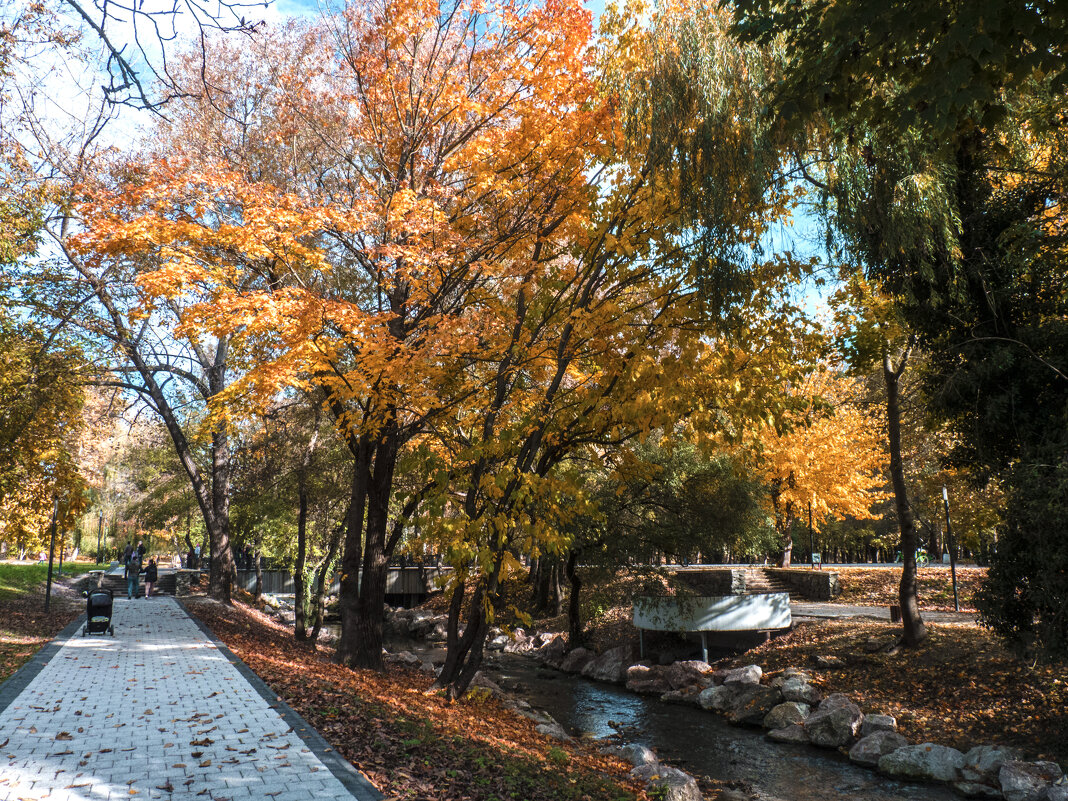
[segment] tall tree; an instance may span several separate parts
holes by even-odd
[[[799,161],[799,170],[828,192],[835,226],[882,293],[896,302],[898,318],[925,349],[932,365],[931,408],[951,416],[962,446],[955,458],[971,461],[976,473],[989,475],[1014,463],[1061,463],[1065,454],[1063,332],[1063,236],[1064,160],[1065,10],[1061,4],[987,0],[978,3],[936,2],[798,4],[764,0],[740,0],[742,39],[787,42],[777,105],[781,120],[798,132],[832,143],[833,159],[810,166],[811,149]],[[1011,488],[1006,529],[1015,530]],[[887,363],[888,390],[895,383],[896,366]],[[1016,399],[1039,406],[1028,411],[1013,404]]]
[[[789,567],[792,556],[794,523],[809,512],[815,528],[834,517],[871,518],[873,504],[881,499],[882,471],[885,465],[882,427],[860,403],[859,391],[853,380],[833,372],[825,366],[823,371],[816,371],[803,383],[791,389],[800,403],[762,431],[757,442],[755,471],[763,476],[767,485],[782,552],[781,567]]]

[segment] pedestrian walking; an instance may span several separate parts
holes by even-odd
[[[131,600],[138,597],[139,593],[139,575],[142,568],[142,564],[140,556],[135,549],[131,554],[128,567],[127,576],[127,587],[128,599]]]
[[[137,547],[138,553],[143,563],[147,549],[143,542],[143,540],[139,540]]]
[[[151,598],[154,585],[158,579],[158,568],[155,558],[149,560],[148,565],[145,570],[145,598]]]
[[[123,553],[124,575],[124,579],[128,578],[129,564],[131,555],[133,552],[133,547],[132,542],[126,545]]]

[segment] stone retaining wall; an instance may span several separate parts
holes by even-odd
[[[178,569],[175,573],[175,593],[177,597],[181,597],[190,595],[191,584],[194,578],[200,575],[200,570]]]
[[[676,571],[676,576],[690,586],[701,595],[712,596],[741,595],[746,591],[744,568],[683,568]]]
[[[772,577],[777,578],[789,587],[792,593],[814,601],[831,601],[842,592],[837,572],[824,570],[785,568],[767,568],[767,574]]]

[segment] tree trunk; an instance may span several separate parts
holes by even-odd
[[[577,570],[578,551],[572,550],[569,554],[565,569],[570,585],[570,594],[568,608],[569,645],[572,649],[581,646],[583,642],[583,629],[581,617],[580,594],[582,586],[582,582]]]
[[[256,579],[255,582],[254,597],[258,603],[261,599],[262,595],[263,577],[262,563],[261,559],[262,555],[262,551],[260,546],[257,542],[257,546],[253,553],[254,566]]]
[[[542,556],[532,558],[530,570],[528,576],[528,581],[531,587],[531,599],[530,603],[532,611],[536,614],[538,610],[537,608],[540,583]]]
[[[209,526],[210,545],[212,554],[209,576],[209,595],[216,600],[228,604],[232,602],[232,585],[237,573],[229,538],[229,478],[230,456],[229,438],[225,430],[221,428],[212,433],[212,519]]]
[[[919,610],[917,580],[916,552],[917,540],[915,524],[907,494],[901,449],[900,377],[905,369],[909,354],[906,349],[895,369],[889,351],[884,355],[883,370],[887,402],[888,443],[890,451],[890,471],[895,499],[895,506],[900,527],[903,567],[899,591],[903,628],[903,644],[913,648],[926,638],[926,629]]]
[[[354,450],[353,471],[349,505],[347,509],[339,594],[339,609],[341,616],[341,631],[337,651],[337,660],[343,664],[350,664],[356,653],[358,633],[356,627],[358,613],[360,576],[363,547],[363,528],[365,513],[367,489],[367,465],[369,461],[369,448],[365,439],[361,438]]]
[[[298,523],[297,538],[298,550],[294,573],[295,605],[295,637],[299,642],[307,639],[307,613],[308,595],[306,583],[307,557],[307,520],[309,499],[308,495],[307,480],[312,461],[318,442],[321,417],[321,407],[317,404],[315,408],[314,429],[303,456],[298,474]]]
[[[294,589],[295,593],[294,606],[295,619],[294,634],[296,640],[304,642],[307,638],[306,616],[307,610],[306,572],[307,550],[307,522],[308,496],[305,477],[302,472],[298,477],[298,504],[297,555],[294,570]]]
[[[331,539],[327,554],[316,570],[314,582],[314,591],[311,606],[313,619],[312,628],[309,639],[313,644],[317,641],[325,616],[325,601],[328,591],[327,580],[335,566],[344,536],[344,527],[342,523],[335,531]]]
[[[554,617],[561,615],[563,597],[561,583],[561,561],[558,556],[553,559],[551,575],[551,594],[552,606],[551,612]]]
[[[538,580],[536,586],[536,594],[534,606],[534,610],[535,614],[542,615],[548,610],[549,606],[550,587],[553,565],[553,560],[547,555],[543,555],[539,560]]]
[[[779,567],[789,568],[792,560],[794,518],[792,502],[787,502],[785,509],[784,530],[782,536],[783,548],[783,552]]]
[[[448,628],[446,661],[433,687],[446,690],[446,696],[450,701],[458,699],[465,693],[481,664],[488,627],[483,599],[488,597],[495,608],[499,600],[498,596],[499,578],[504,556],[503,543],[502,549],[497,552],[491,572],[477,583],[468,608],[466,623],[463,635],[458,636],[459,615],[463,605],[463,584],[459,585],[451,601]]]

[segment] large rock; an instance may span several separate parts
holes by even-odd
[[[440,625],[443,631],[447,625],[448,619],[447,615],[434,615],[422,610],[417,610],[411,615],[409,626],[409,633],[412,637],[421,639],[430,637]]]
[[[897,777],[930,781],[953,782],[959,779],[965,756],[958,750],[931,742],[899,748],[881,758],[878,763],[878,767],[881,772]]]
[[[703,795],[695,779],[688,774],[680,770],[666,766],[661,766],[660,774],[650,782],[656,796],[664,801],[703,801]]]
[[[503,697],[506,695],[500,686],[484,675],[481,671],[477,671],[471,681],[471,686],[480,687],[489,691],[496,697]]]
[[[1041,801],[1068,801],[1068,785],[1058,785],[1049,787],[1041,797]]]
[[[961,778],[953,787],[961,794],[967,797],[1001,798],[1002,794],[1000,789],[999,774],[1001,767],[1007,762],[1017,760],[1019,755],[1016,749],[992,745],[975,746],[965,754],[961,772]]]
[[[446,619],[435,623],[430,631],[426,635],[426,639],[431,641],[442,642],[448,639],[448,627]]]
[[[700,690],[696,687],[679,690],[673,690],[665,693],[660,696],[660,700],[666,703],[681,703],[686,704],[699,705]]]
[[[801,669],[794,667],[787,667],[778,675],[771,680],[770,685],[781,687],[788,680],[792,678],[798,678],[807,683],[811,681],[811,677],[809,673]]]
[[[762,725],[766,728],[774,730],[797,724],[802,724],[810,712],[810,705],[794,701],[787,701],[774,707],[764,719]]]
[[[644,765],[658,765],[659,763],[655,753],[649,747],[636,743],[632,743],[619,746],[611,746],[601,750],[605,753],[616,755],[627,761],[634,767],[640,767]]]
[[[490,651],[502,651],[511,641],[507,634],[498,634],[487,641],[485,648]]]
[[[566,672],[573,673],[581,672],[585,667],[589,663],[594,659],[595,655],[592,651],[582,647],[578,647],[569,652],[564,658],[560,665],[560,669]]]
[[[908,745],[908,741],[901,735],[895,732],[886,730],[878,730],[857,741],[850,750],[848,755],[851,761],[869,767],[876,767],[882,757]]]
[[[805,677],[801,675],[796,675],[785,678],[781,685],[781,691],[785,700],[806,703],[811,706],[818,704],[822,697],[820,691],[815,687],[808,683]]]
[[[842,694],[833,694],[825,699],[815,711],[811,713],[803,724],[810,742],[816,745],[829,748],[837,748],[851,745],[856,739],[861,727],[864,716],[859,707]]]
[[[383,633],[388,636],[395,636],[405,638],[409,636],[410,631],[409,626],[410,626],[409,617],[399,612],[391,612],[386,615],[383,629]]]
[[[677,661],[664,669],[663,674],[671,690],[681,690],[696,686],[702,689],[712,685],[712,668],[708,663],[700,660]]]
[[[527,635],[525,631],[521,628],[517,628],[512,632],[512,636],[503,648],[505,653],[527,653],[535,649],[538,644],[534,637]]]
[[[866,737],[878,731],[884,731],[897,732],[897,719],[890,715],[866,715],[864,719],[860,733],[861,738]]]
[[[414,667],[419,666],[422,660],[417,656],[409,651],[405,650],[394,654],[390,654],[384,657],[386,661],[403,664]]]
[[[698,698],[698,703],[705,709],[720,712],[726,712],[730,710],[738,693],[734,687],[723,685],[714,685],[701,692]]]
[[[800,724],[795,724],[782,728],[773,730],[768,733],[768,737],[773,740],[778,742],[800,744],[808,744],[809,740],[804,726]]]
[[[633,692],[661,695],[672,689],[665,675],[665,668],[659,667],[650,667],[645,665],[637,664],[627,668],[625,679],[627,689]]]
[[[552,722],[538,725],[534,728],[537,732],[550,738],[566,742],[573,740],[570,736],[557,721],[553,720]]]
[[[583,676],[596,680],[613,683],[622,683],[625,678],[626,672],[630,659],[630,647],[625,645],[608,650],[585,665],[581,672]]]
[[[567,639],[564,635],[551,636],[546,643],[536,651],[536,656],[545,663],[551,666],[557,667],[562,664],[564,658],[568,647]]]
[[[1052,762],[1037,762],[1009,761],[1000,766],[999,781],[1002,793],[1006,801],[1039,801],[1051,786],[1060,781],[1064,774],[1059,766]]]
[[[759,684],[763,673],[762,668],[758,665],[749,665],[744,667],[739,668],[728,671],[723,677],[723,684],[733,683],[736,684]]]
[[[772,709],[782,702],[781,692],[776,688],[755,684],[742,687],[731,705],[729,716],[730,723],[743,724],[761,725]]]

